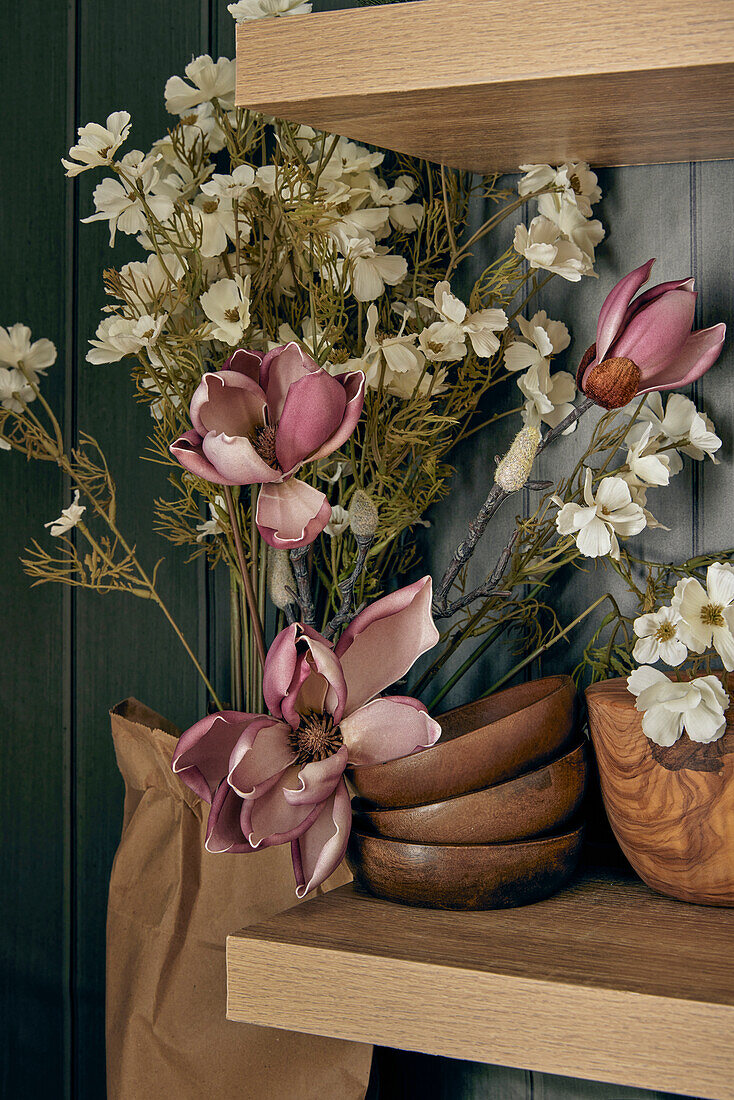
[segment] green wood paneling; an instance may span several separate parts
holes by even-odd
[[[44,1095],[51,1080],[62,1089],[69,1022],[67,969],[68,845],[70,821],[68,801],[69,729],[66,720],[67,651],[64,644],[69,609],[61,589],[29,588],[16,559],[23,548],[62,507],[62,483],[57,470],[47,464],[30,472],[21,456],[1,452],[0,459],[0,615],[2,647],[0,662],[0,883],[0,1096],[9,1097]],[[30,0],[23,5],[5,5],[2,18],[4,46],[0,78],[4,116],[0,129],[0,175],[3,191],[0,218],[2,261],[0,268],[0,324],[7,326],[19,321],[30,325],[34,338],[50,337],[60,351],[44,386],[56,405],[63,405],[67,343],[68,192],[57,158],[67,130],[67,37],[72,26],[67,5]],[[42,26],[50,48],[41,67],[37,29]]]
[[[84,1100],[97,1100],[104,1088],[104,919],[109,870],[120,833],[122,790],[109,734],[107,712],[109,705],[133,694],[184,727],[203,712],[204,698],[184,651],[153,603],[81,592],[76,609],[76,743],[75,924],[76,992],[78,1027],[75,1038],[76,1095]],[[152,499],[166,488],[160,468],[137,457],[145,448],[150,422],[149,411],[135,403],[126,363],[94,368],[84,362],[88,339],[94,334],[104,300],[100,275],[113,256],[116,265],[141,253],[133,238],[124,236],[111,254],[106,224],[79,226],[75,324],[78,340],[77,411],[79,424],[106,443],[108,460],[119,487],[119,519],[149,566],[164,554],[167,564],[161,571],[163,595],[188,638],[197,639],[202,572],[194,565],[184,565],[184,555],[151,532]],[[84,0],[78,30],[79,118],[104,118],[110,111],[125,108],[133,115],[133,130],[126,147],[146,150],[171,121],[164,108],[163,89],[168,75],[181,72],[190,57],[208,50],[209,7],[198,0],[185,0],[152,6],[147,0],[129,0],[124,6],[112,0]],[[92,173],[79,177],[80,208],[85,214],[93,211],[91,192],[97,181]]]
[[[183,726],[202,714],[203,696],[185,655],[155,608],[144,602],[28,587],[16,556],[67,501],[57,472],[0,453],[0,563],[4,649],[0,672],[3,719],[0,731],[0,1096],[49,1095],[99,1100],[104,1094],[104,939],[107,880],[120,829],[122,790],[109,737],[107,710],[124,695],[133,693]],[[49,5],[30,0],[4,11],[3,122],[0,145],[5,200],[0,208],[3,255],[0,324],[29,323],[35,337],[48,336],[59,346],[59,361],[43,387],[57,406],[66,403],[67,423],[99,435],[120,488],[120,518],[146,563],[167,556],[164,592],[190,639],[196,642],[220,690],[227,691],[227,577],[209,575],[201,563],[187,566],[177,551],[150,533],[151,501],[163,486],[158,468],[139,461],[149,423],[147,411],[135,406],[125,364],[91,367],[83,360],[103,303],[101,269],[137,254],[132,240],[110,254],[105,227],[77,225],[92,208],[91,191],[100,177],[92,173],[69,185],[58,163],[78,124],[125,107],[134,115],[130,148],[145,148],[164,131],[163,84],[197,52],[232,55],[234,35],[225,0],[170,0],[154,6],[142,1],[72,0]],[[613,231],[598,255],[602,281],[656,253],[662,278],[695,267],[705,291],[699,306],[703,324],[730,317],[732,296],[731,190],[734,164],[623,169],[602,174],[606,199],[601,213]],[[423,1100],[630,1099],[654,1094],[403,1052],[380,1051],[372,1094],[386,1100],[419,1097]],[[660,518],[677,525],[672,536],[649,534],[650,551],[663,539],[671,554],[731,543],[731,464],[685,475],[661,501]],[[461,493],[452,509],[436,516],[428,559],[436,569],[483,496],[495,449],[480,438],[456,454]],[[592,337],[601,284],[590,281],[572,289],[558,281],[542,304],[569,323],[574,337],[569,365]],[[702,383],[702,394],[731,448],[732,391],[723,365]],[[505,669],[509,655],[501,651],[479,664],[450,701],[460,703]],[[558,607],[568,616],[598,582],[591,576],[557,588]],[[317,10],[354,6],[350,0],[317,0]],[[476,568],[490,561],[503,533],[497,532]],[[691,485],[695,491],[692,520],[681,524]],[[568,664],[568,652],[554,654],[546,667]]]

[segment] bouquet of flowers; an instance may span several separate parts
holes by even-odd
[[[109,299],[86,359],[100,369],[125,359],[152,418],[148,458],[166,466],[171,491],[154,505],[155,527],[164,538],[230,573],[232,674],[229,700],[220,700],[158,591],[159,568],[142,562],[118,523],[115,484],[99,442],[83,433],[72,450],[42,391],[42,377],[56,359],[55,347],[19,324],[0,330],[0,447],[56,464],[70,480],[74,498],[50,527],[51,547],[34,541],[22,562],[36,584],[52,581],[155,600],[168,618],[209,690],[213,711],[182,736],[173,767],[195,792],[212,803],[207,844],[211,851],[243,851],[290,841],[299,895],[323,881],[343,856],[351,820],[344,767],[390,759],[430,746],[441,732],[431,713],[463,674],[495,643],[510,636],[519,660],[493,690],[609,602],[575,674],[595,679],[629,670],[633,635],[636,660],[696,649],[710,637],[729,668],[729,567],[705,556],[677,565],[638,558],[626,541],[657,522],[648,508],[647,491],[667,485],[684,460],[714,459],[721,442],[708,418],[683,396],[659,397],[702,376],[722,351],[724,325],[692,332],[696,294],[689,278],[643,290],[652,260],[623,277],[601,306],[596,335],[575,376],[552,365],[571,341],[565,324],[532,307],[548,280],[594,278],[594,251],[605,232],[591,209],[602,197],[596,176],[585,164],[523,165],[515,194],[496,177],[481,178],[236,108],[234,62],[203,55],[166,83],[165,100],[173,125],[149,150],[120,151],[132,132],[125,110],[83,127],[64,164],[68,176],[102,169],[88,222],[106,222],[112,247],[121,234],[137,238],[143,258],[103,273]],[[452,489],[451,452],[462,439],[492,430],[508,414],[518,416],[518,434],[487,479],[487,497],[436,584],[421,574],[417,531]],[[624,578],[633,608],[605,593],[570,624],[562,624],[542,598],[554,575],[594,558]],[[571,472],[550,482],[533,479],[535,457],[574,428],[589,409],[600,409],[585,452]],[[505,548],[474,589],[467,584],[467,566],[492,518],[510,496],[538,504],[515,518]],[[725,707],[725,692],[702,678],[685,687],[687,707]],[[642,668],[630,682],[659,707],[673,692]],[[488,254],[496,230],[528,204],[538,213],[516,225],[511,243]],[[409,682],[410,695],[382,694],[434,646],[437,652]],[[436,692],[432,682],[459,647],[469,648],[460,669]],[[520,396],[513,408],[499,410],[495,395],[516,382]],[[694,614],[703,569],[708,567],[711,599]],[[232,5],[241,19],[264,13],[248,2]],[[652,613],[662,593],[675,590],[671,609]],[[308,5],[279,4],[272,13],[307,10]],[[646,732],[659,730],[649,706]],[[483,270],[467,282],[480,254]]]

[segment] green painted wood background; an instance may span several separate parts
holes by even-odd
[[[37,1096],[98,1100],[104,1096],[104,935],[107,882],[121,823],[122,788],[108,733],[109,706],[132,693],[183,726],[202,714],[203,699],[183,653],[155,609],[144,603],[44,587],[30,590],[17,562],[18,553],[68,501],[68,490],[56,472],[2,453],[0,460],[0,572],[3,646],[0,661],[0,1097]],[[70,439],[79,425],[102,439],[119,485],[121,521],[148,563],[167,555],[165,594],[219,687],[226,688],[225,602],[220,584],[150,533],[150,503],[160,485],[156,468],[138,460],[148,425],[147,412],[135,406],[124,366],[89,367],[83,359],[103,302],[101,270],[110,260],[104,227],[77,224],[91,209],[92,173],[69,185],[59,163],[78,125],[124,107],[133,114],[133,146],[143,148],[164,131],[163,85],[193,54],[233,54],[233,31],[224,0],[45,0],[3,5],[0,148],[3,200],[0,210],[0,324],[22,321],[57,344],[60,355],[43,388],[64,415]],[[599,273],[605,281],[656,253],[661,257],[661,279],[694,269],[706,288],[700,304],[701,322],[732,318],[732,163],[619,170],[603,173],[605,218],[614,230],[600,252]],[[624,1098],[654,1094],[400,1052],[380,1051],[371,1096],[432,1100]],[[731,543],[731,466],[723,464],[703,479],[698,468],[682,476],[659,512],[677,525],[665,544],[671,555]],[[436,517],[428,561],[438,564],[486,490],[487,448],[474,444],[457,455],[462,489],[450,516]],[[557,284],[545,304],[574,326],[572,357],[590,341],[600,291],[591,280],[572,292]],[[732,389],[722,368],[699,387],[730,447]],[[507,654],[492,654],[448,701],[459,704],[507,664]],[[580,607],[591,577],[558,594],[565,613]],[[350,7],[349,0],[322,0],[316,8]],[[554,656],[548,667],[569,662],[568,653]]]

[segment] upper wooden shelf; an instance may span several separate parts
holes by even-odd
[[[405,907],[371,898],[350,885],[309,901],[227,939],[228,1019],[590,1079],[724,1100],[734,1099],[734,911],[689,905],[656,895],[637,879],[597,872],[580,878],[571,888],[541,903],[517,909],[477,913],[457,913]]]
[[[600,166],[734,157],[734,3],[730,0],[562,0],[423,0],[414,2],[250,22],[237,26],[237,104],[382,147],[479,172],[514,170],[523,162],[559,163],[578,158]]]

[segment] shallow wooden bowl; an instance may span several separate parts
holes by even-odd
[[[439,801],[500,783],[547,763],[570,743],[574,733],[575,688],[570,676],[552,676],[524,683],[438,716],[442,729],[441,739],[429,749],[380,764],[347,768],[347,778],[363,802],[373,808],[404,807]]]
[[[726,732],[719,740],[706,744],[692,742],[685,733],[672,747],[659,747],[644,735],[634,696],[628,691],[625,679],[614,679],[592,685],[586,692],[590,730],[596,755],[605,810],[620,846],[639,877],[653,889],[685,901],[709,905],[734,906],[734,707],[728,708]]]
[[[373,895],[389,900],[422,907],[464,910],[480,910],[518,906],[543,899],[559,890],[572,875],[577,865],[583,837],[583,827],[557,835],[505,844],[473,845],[441,845],[413,844],[382,837],[369,836],[352,826],[347,855],[348,862],[358,883]]]
[[[384,810],[362,809],[357,799],[353,805],[357,827],[363,832],[413,843],[474,845],[515,841],[559,830],[578,813],[584,796],[588,765],[588,749],[585,741],[568,752],[540,768],[492,787],[421,806]]]

